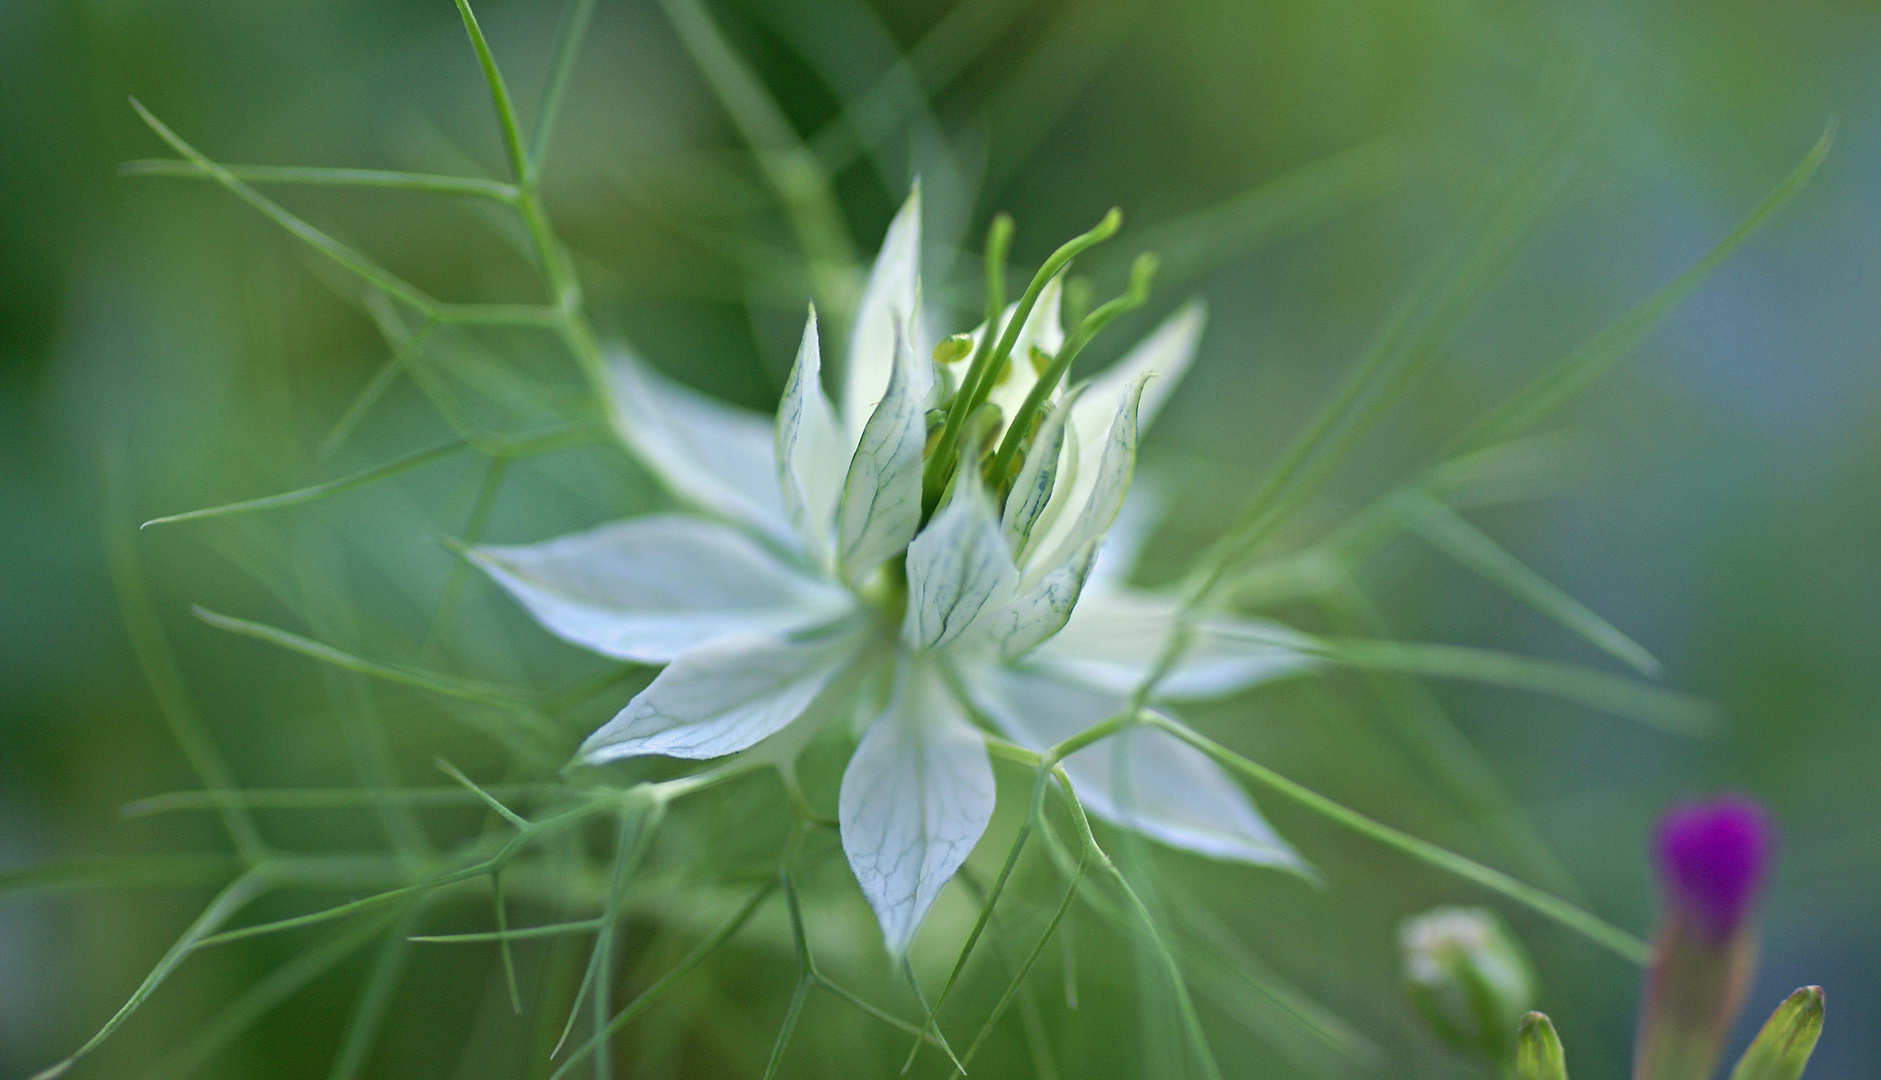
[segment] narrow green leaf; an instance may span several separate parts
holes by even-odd
[[[63,1075],[76,1063],[105,1041],[132,1015],[191,952],[214,934],[216,928],[270,888],[264,877],[252,871],[231,883],[220,892],[156,964],[126,1002],[104,1025],[101,1029],[68,1058],[34,1076],[30,1080],[50,1080]]]
[[[1549,1018],[1544,1013],[1530,1012],[1523,1017],[1519,1029],[1514,1072],[1515,1080],[1568,1080],[1562,1044]]]
[[[1688,737],[1706,736],[1716,728],[1715,708],[1706,701],[1638,681],[1566,663],[1456,645],[1351,639],[1319,639],[1329,659],[1363,668],[1375,668],[1431,677],[1461,679],[1550,695]]]
[[[1797,989],[1774,1011],[1731,1074],[1730,1080],[1799,1080],[1820,1036],[1824,1019],[1825,998],[1821,987],[1811,986]]]
[[[338,667],[391,682],[447,696],[512,710],[533,711],[529,703],[518,694],[492,684],[364,659],[290,632],[270,626],[220,614],[195,605],[191,611],[210,625],[244,636],[268,642]]]
[[[408,940],[415,943],[437,943],[446,944],[498,942],[587,933],[599,930],[604,923],[600,918],[579,921],[550,924],[504,930],[445,935],[412,935]]]
[[[232,772],[206,728],[179,667],[145,583],[143,569],[134,534],[125,527],[131,519],[126,504],[126,465],[120,450],[108,443],[104,457],[106,516],[103,534],[106,561],[124,627],[140,670],[174,738],[203,784],[213,790],[226,792],[236,787]],[[251,864],[265,858],[268,849],[252,818],[239,806],[220,807],[225,827],[237,851]]]
[[[352,474],[293,491],[160,517],[145,522],[142,527],[218,517],[250,512],[283,508],[308,503],[430,463],[466,448],[468,444],[464,439],[454,439]]]
[[[772,878],[754,892],[738,912],[702,941],[676,965],[643,991],[583,1045],[571,1053],[567,1061],[552,1075],[551,1080],[563,1080],[605,1040],[611,1039],[618,1030],[666,992],[680,979],[702,963],[727,943],[752,916],[762,902],[777,886],[776,878]]]
[[[364,1068],[404,971],[410,949],[408,937],[428,909],[428,898],[421,898],[402,912],[393,930],[387,935],[373,959],[343,1032],[340,1046],[329,1072],[329,1080],[354,1080]]]
[[[1232,771],[1344,827],[1444,871],[1501,894],[1577,932],[1630,961],[1644,965],[1652,952],[1647,943],[1571,904],[1481,864],[1366,817],[1228,749],[1172,719],[1159,714],[1147,714],[1146,720],[1192,745]]]
[[[318,167],[292,167],[226,164],[218,167],[229,176],[245,183],[278,183],[324,186],[350,186],[388,188],[440,194],[481,197],[508,204],[513,203],[519,194],[514,185],[482,179],[383,170]],[[118,171],[124,175],[219,179],[209,166],[195,160],[145,159],[123,163]]]
[[[126,818],[189,810],[216,810],[226,807],[290,810],[368,807],[385,801],[417,806],[461,806],[480,801],[485,795],[499,797],[541,797],[567,793],[567,788],[550,785],[491,785],[481,793],[449,787],[404,789],[367,789],[363,788],[181,791],[148,797],[123,805],[119,814]]]
[[[799,977],[787,1007],[784,1018],[774,1042],[772,1051],[763,1075],[763,1080],[774,1080],[800,1016],[802,1006],[809,990],[814,982],[814,976],[807,971]]]
[[[266,976],[245,988],[213,1020],[196,1029],[187,1043],[167,1055],[143,1075],[142,1080],[182,1080],[197,1073],[251,1025],[369,942],[391,923],[387,917],[346,928],[277,967]]]
[[[340,265],[397,299],[426,314],[437,314],[441,306],[427,294],[392,274],[269,199],[185,142],[132,97],[130,103],[147,125],[176,151],[244,201],[255,207],[289,232]]]
[[[1503,547],[1421,488],[1407,486],[1398,493],[1393,502],[1405,525],[1441,551],[1594,645],[1649,677],[1658,677],[1662,666],[1648,651],[1574,598],[1520,562]]]
[[[15,894],[56,893],[85,890],[131,888],[191,888],[227,880],[231,874],[241,869],[241,860],[232,854],[220,852],[73,858],[33,864],[0,871],[0,896]]]
[[[1466,450],[1510,439],[1528,430],[1607,372],[1628,354],[1637,341],[1675,305],[1705,280],[1758,226],[1800,190],[1816,172],[1832,146],[1837,124],[1831,119],[1813,148],[1781,183],[1740,224],[1683,273],[1592,338],[1478,422],[1456,444]]]
[[[527,156],[529,171],[532,176],[539,170],[557,117],[568,80],[595,7],[595,0],[568,0],[560,20],[548,74],[534,120]]]
[[[655,803],[637,820],[622,819],[619,826],[620,833],[602,913],[600,927],[581,983],[571,1004],[569,1016],[551,1057],[558,1053],[573,1031],[585,998],[591,994],[605,1003],[612,985],[604,976],[604,970],[610,968],[615,935],[619,922],[627,884],[637,870],[663,817],[663,804]],[[604,1011],[598,1014],[597,1030],[603,1028]]]
[[[510,95],[479,23],[467,0],[455,0],[458,10],[477,55],[481,69],[491,95],[505,149],[508,156],[516,185],[526,188],[531,182],[528,157],[525,151]]]
[[[803,145],[795,129],[768,89],[732,46],[699,0],[661,0],[662,10],[709,87],[751,149],[759,169],[784,210],[807,263],[818,308],[833,327],[847,324],[855,299],[849,275],[857,261],[855,247],[828,174]]]
[[[437,767],[473,793],[493,811],[520,831],[527,831],[530,823],[505,805],[501,801],[471,780],[453,765],[441,757],[435,760]]]

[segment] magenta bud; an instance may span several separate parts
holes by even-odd
[[[1731,938],[1750,913],[1771,853],[1773,832],[1766,813],[1756,802],[1741,796],[1725,796],[1713,801],[1681,804],[1668,813],[1659,827],[1658,844],[1660,871],[1669,902],[1693,923],[1694,927],[1719,943]]]
[[[1710,1080],[1756,963],[1753,909],[1774,849],[1774,829],[1766,812],[1756,802],[1741,796],[1725,796],[1711,801],[1680,804],[1666,814],[1658,830],[1657,857],[1666,903],[1647,980],[1633,1080]]]

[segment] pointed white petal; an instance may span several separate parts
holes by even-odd
[[[1123,388],[1116,400],[1108,435],[1100,446],[1080,452],[1085,456],[1068,488],[1063,484],[1054,499],[1065,498],[1065,505],[1043,538],[1035,543],[1026,563],[1028,580],[1034,580],[1057,568],[1094,542],[1100,542],[1120,510],[1134,471],[1137,445],[1139,403],[1148,380],[1147,374]],[[1082,399],[1072,402],[1074,420]]]
[[[1074,414],[1074,422],[1084,431],[1092,431],[1105,420],[1104,411],[1124,388],[1145,375],[1154,375],[1141,403],[1140,424],[1146,431],[1169,396],[1181,381],[1192,362],[1206,321],[1206,306],[1196,299],[1178,310],[1120,360],[1091,380],[1081,399],[1083,410]]]
[[[1166,642],[1178,608],[1177,598],[1094,581],[1086,590],[1062,631],[1039,647],[1033,657],[1093,685],[1121,694],[1131,693],[1148,676]],[[1252,618],[1213,616],[1198,621],[1190,647],[1157,687],[1156,696],[1167,701],[1222,697],[1267,682],[1298,675],[1321,665],[1306,638],[1282,624]]]
[[[898,327],[894,333],[895,366],[886,393],[865,427],[848,470],[839,507],[838,532],[838,563],[844,579],[854,585],[886,559],[903,550],[913,538],[921,517],[921,476],[926,435],[925,418],[926,383],[922,376],[932,365],[916,366],[905,335]]]
[[[952,497],[907,549],[908,602],[901,636],[914,648],[940,647],[961,637],[983,616],[1000,610],[1010,599],[1019,577],[986,493],[980,487],[977,468],[958,476]]]
[[[847,354],[841,410],[849,444],[857,444],[865,424],[887,391],[895,361],[896,333],[916,318],[921,224],[920,191],[917,185],[890,225],[857,308]]]
[[[1077,555],[1054,569],[1039,580],[1024,587],[1004,606],[981,618],[970,644],[986,641],[1001,658],[1010,659],[1023,655],[1060,631],[1074,611],[1095,560],[1099,545],[1094,542]]]
[[[1310,873],[1304,861],[1266,822],[1243,790],[1205,755],[1156,728],[1138,727],[1075,752],[1063,763],[1079,797],[1089,811],[1168,845],[1204,855]],[[975,702],[1016,741],[1040,752],[1122,711],[1128,698],[1096,689],[1041,669],[989,668],[973,673]]]
[[[1066,432],[1067,408],[1048,404],[1041,423],[1007,499],[1002,526],[1002,532],[1010,550],[1016,553],[1023,551],[1051,496],[1057,479]]]
[[[826,564],[833,556],[834,514],[847,464],[845,442],[820,379],[820,347],[815,308],[810,309],[800,348],[778,409],[775,434],[775,456],[785,512],[813,559]]]
[[[903,663],[889,707],[869,727],[844,773],[839,794],[839,824],[844,851],[859,884],[878,917],[889,953],[902,956],[943,886],[967,858],[990,819],[995,803],[994,777],[984,743],[928,661],[913,656]]]
[[[619,436],[678,498],[753,528],[794,548],[798,541],[785,516],[777,474],[773,423],[762,415],[721,403],[667,379],[626,352],[617,350],[606,358],[609,417]]]
[[[656,515],[620,521],[534,545],[470,547],[466,556],[523,604],[546,629],[567,641],[612,657],[649,663],[664,662],[705,641],[739,631],[784,632],[833,619],[853,605],[848,592],[799,573],[742,534],[711,521],[682,515]]]
[[[850,628],[810,641],[793,641],[767,634],[739,634],[715,639],[680,655],[616,716],[584,741],[578,758],[593,765],[632,756],[659,755],[692,759],[714,758],[750,747],[798,718],[859,646],[864,632]]]

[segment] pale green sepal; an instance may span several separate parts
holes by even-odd
[[[784,510],[814,562],[829,565],[834,558],[834,514],[841,493],[847,449],[831,405],[820,383],[821,356],[815,307],[810,309],[797,357],[779,405],[775,429],[775,453]]]
[[[591,765],[633,756],[658,755],[691,759],[715,758],[750,747],[798,718],[854,653],[866,632],[853,625],[812,640],[793,640],[765,634],[745,633],[717,638],[680,655],[615,717],[584,741],[577,758]]]
[[[989,499],[980,482],[977,468],[957,474],[953,492],[947,503],[907,549],[908,602],[902,632],[903,639],[915,649],[936,648],[957,640],[985,616],[1004,608],[1020,579]]]
[[[534,545],[469,547],[463,553],[522,604],[547,630],[568,642],[612,657],[646,663],[663,663],[706,641],[739,631],[781,633],[831,620],[854,605],[847,591],[804,575],[740,532],[701,518],[670,514],[627,519]]]
[[[1563,1047],[1551,1021],[1544,1013],[1530,1011],[1521,1019],[1518,1033],[1514,1074],[1515,1080],[1568,1080]]]
[[[981,734],[967,722],[962,710],[927,657],[914,653],[904,658],[888,708],[869,726],[847,767],[840,786],[838,813],[842,845],[853,873],[879,921],[889,954],[902,957],[939,892],[965,861],[990,820],[995,803],[994,775]]]
[[[676,497],[752,528],[794,549],[800,543],[786,516],[777,479],[773,422],[761,415],[721,403],[667,379],[621,349],[606,357],[607,406],[611,423],[620,437]]]
[[[1821,1034],[1824,1019],[1825,1001],[1822,987],[1810,986],[1795,990],[1771,1015],[1731,1074],[1730,1080],[1799,1080]]]
[[[838,528],[838,567],[844,580],[856,585],[885,560],[905,549],[914,536],[921,519],[921,476],[926,438],[925,415],[926,382],[917,368],[904,330],[897,328],[894,334],[895,365],[884,396],[867,423],[848,470],[840,502]]]
[[[857,444],[873,411],[888,391],[895,363],[896,333],[916,317],[921,231],[921,197],[918,183],[890,224],[856,310],[845,364],[841,418],[849,445]]]

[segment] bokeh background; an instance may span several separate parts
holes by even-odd
[[[1484,183],[1552,123],[1580,133],[1571,184],[1427,377],[1307,516],[1335,521],[1482,410],[1688,265],[1765,195],[1836,117],[1840,135],[1819,176],[1556,425],[1574,436],[1542,499],[1470,512],[1473,520],[1663,659],[1667,684],[1716,701],[1726,722],[1714,738],[1692,741],[1523,695],[1433,683],[1429,690],[1500,776],[1574,891],[1602,916],[1644,934],[1655,910],[1644,839],[1669,800],[1729,788],[1767,799],[1785,828],[1752,1012],[1804,982],[1829,988],[1829,1023],[1810,1077],[1868,1077],[1881,1056],[1881,364],[1881,8],[1848,0],[1673,0],[1649,5],[1287,0],[714,0],[706,7],[834,178],[854,247],[870,252],[913,172],[924,176],[938,249],[929,298],[964,312],[977,303],[976,238],[996,210],[1015,214],[1021,267],[1120,204],[1127,231],[1086,269],[1103,290],[1145,246],[1166,255],[1152,308],[1094,351],[1096,362],[1193,293],[1213,314],[1197,368],[1146,444],[1146,467],[1171,507],[1142,574],[1165,579],[1209,536],[1483,197]],[[121,818],[126,802],[195,785],[134,662],[106,554],[132,552],[191,694],[246,787],[350,784],[346,716],[378,715],[402,782],[435,784],[434,755],[497,776],[501,755],[424,701],[351,681],[190,619],[196,601],[393,656],[553,687],[586,669],[471,583],[459,583],[463,630],[426,627],[452,563],[432,537],[462,534],[484,475],[456,460],[301,511],[132,534],[144,517],[299,486],[424,445],[444,431],[410,387],[396,388],[341,454],[322,460],[319,441],[386,353],[351,284],[225,192],[197,181],[119,176],[118,163],[164,152],[125,101],[130,94],[222,161],[504,172],[476,63],[448,1],[14,0],[0,10],[0,873],[80,856],[163,855],[104,884],[12,877],[0,903],[0,1076],[27,1075],[77,1046],[113,1011],[204,901],[218,864],[171,856],[226,850],[211,814]],[[690,384],[759,409],[776,400],[810,286],[799,251],[737,132],[651,0],[602,0],[550,156],[546,196],[606,329]],[[1394,926],[1407,912],[1486,896],[1284,806],[1263,806],[1328,878],[1323,892],[1260,872],[1147,855],[1271,970],[1377,1045],[1373,1062],[1328,1053],[1232,994],[1203,995],[1204,1019],[1229,1076],[1456,1076],[1469,1067],[1419,1031],[1397,991]],[[1498,846],[1499,829],[1462,813],[1361,680],[1257,693],[1194,715],[1210,731],[1366,813],[1530,876],[1548,857]],[[295,190],[282,200],[443,297],[493,301],[537,296],[512,232],[474,206],[409,194]],[[532,1022],[506,1020],[492,953],[421,951],[366,1068],[369,1076],[532,1076]],[[789,953],[754,945],[721,957],[692,991],[623,1040],[622,1076],[758,1076],[789,989]],[[1598,653],[1430,550],[1408,540],[1388,547],[1364,574],[1389,633],[1608,665]],[[1073,1012],[1047,977],[1039,1006],[1065,1076],[1182,1076],[1124,940],[1096,919],[1074,921],[1083,993]],[[1638,973],[1559,929],[1512,909],[1580,1078],[1623,1076]],[[77,1076],[169,1075],[172,1051],[308,942],[273,940],[197,956]],[[653,485],[617,452],[592,448],[517,467],[488,511],[488,535],[522,541],[659,504]],[[200,1065],[203,1076],[325,1076],[364,967],[346,960]],[[904,1040],[821,999],[806,1014],[786,1075],[890,1075]],[[526,112],[533,107],[560,6],[500,0],[480,12]],[[275,843],[316,849],[375,842],[370,814],[267,816]],[[862,940],[875,930],[838,897],[830,947],[906,1016],[914,1013]],[[461,349],[517,371],[570,373],[544,341],[493,336]],[[762,789],[726,801],[761,836],[782,804]],[[1031,1075],[1019,1037],[1001,1033],[987,1075]],[[474,903],[444,909],[433,925],[474,931],[488,918]],[[678,954],[649,915],[649,964]],[[440,842],[476,822],[426,817]],[[997,982],[961,1009],[982,1016]]]

